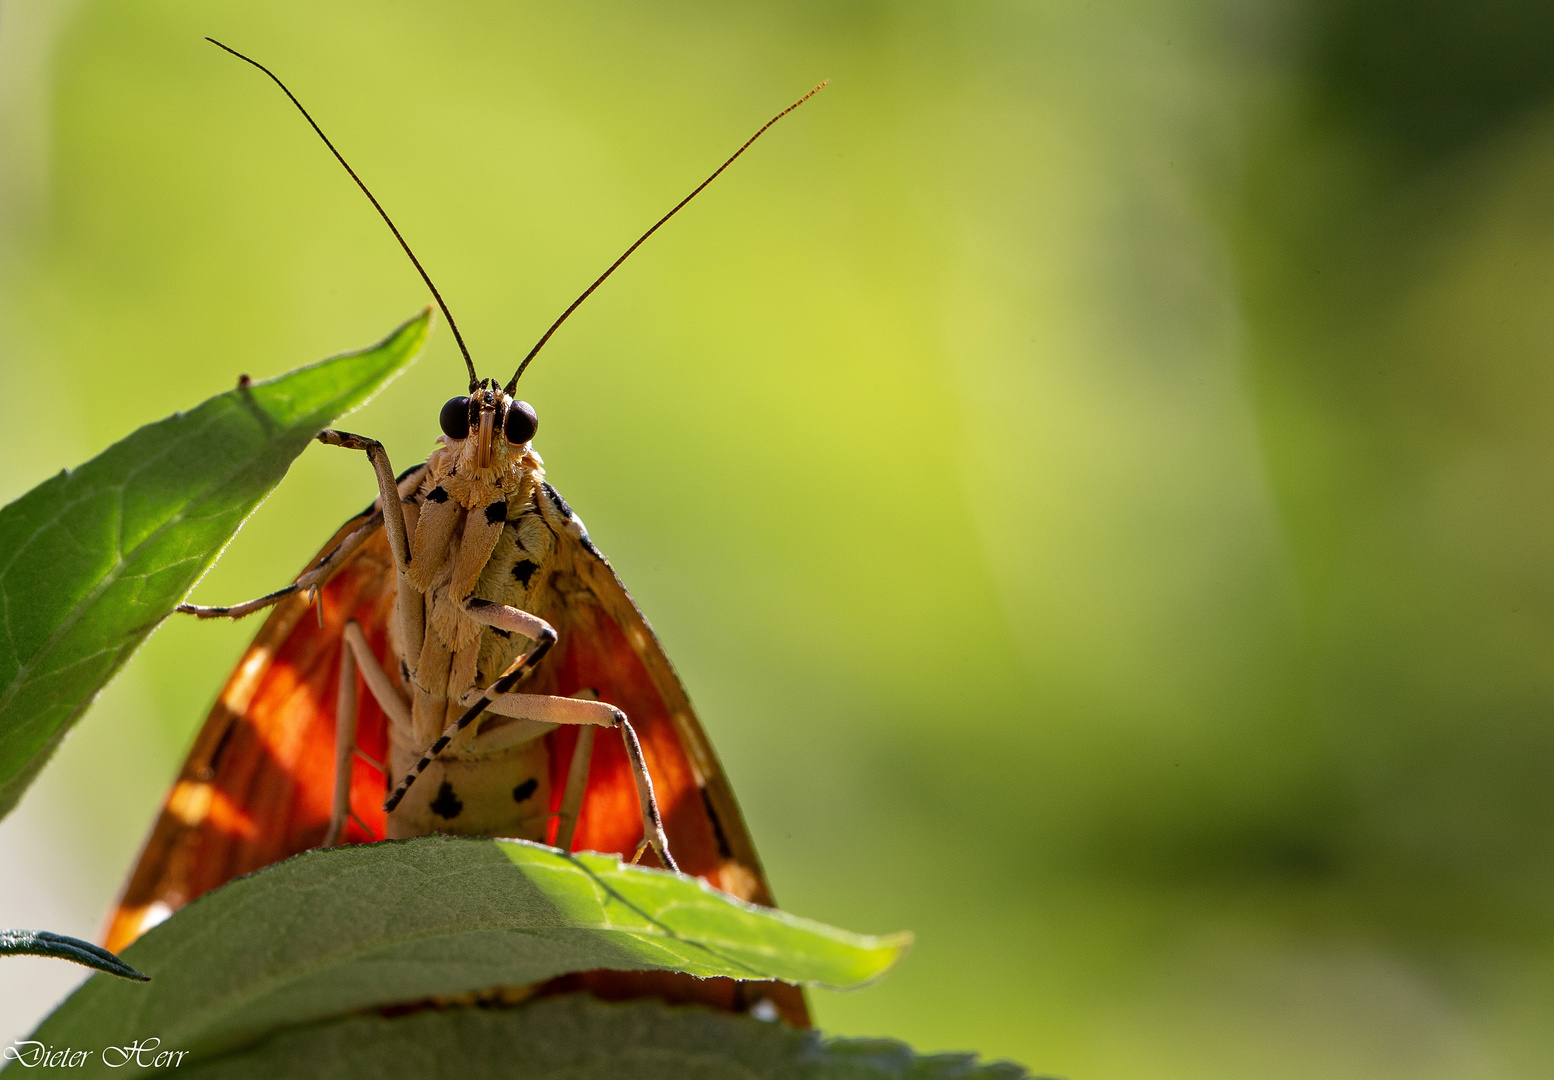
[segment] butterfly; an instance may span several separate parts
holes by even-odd
[[[480,377],[445,302],[389,216],[290,90],[268,68],[212,39],[212,43],[259,69],[280,87],[377,209],[433,294],[463,354],[470,384],[438,410],[439,444],[427,461],[395,476],[381,443],[349,432],[324,431],[320,442],[366,453],[378,481],[379,498],[342,526],[291,585],[231,607],[180,606],[197,617],[238,617],[273,607],[206,718],[110,920],[105,944],[116,952],[178,908],[228,880],[317,846],[446,832],[523,838],[648,861],[695,876],[744,901],[771,906],[773,897],[729,782],[661,643],[579,518],[548,480],[534,443],[539,416],[515,395],[519,377],[561,324],[642,244],[778,121],[825,86],[824,82],[764,125],[712,174],[637,240],[552,324],[505,385]],[[809,1022],[802,990],[784,983],[694,979],[677,973],[600,971],[564,976],[540,992],[585,990],[612,1000],[647,995]]]

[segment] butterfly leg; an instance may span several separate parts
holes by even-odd
[[[236,605],[224,606],[207,606],[184,603],[177,606],[176,611],[201,618],[239,618],[273,605],[294,594],[307,592],[321,587],[338,567],[386,522],[382,506],[376,506],[362,515],[362,524],[348,535],[337,547],[323,555],[315,566],[305,572],[289,585],[263,596]],[[396,497],[391,502],[402,526],[405,519],[398,501],[414,492],[424,475],[425,464],[408,471],[396,482]],[[403,563],[396,552],[396,566],[402,569]],[[386,454],[382,460],[387,468]]]
[[[353,761],[357,752],[356,735],[359,709],[356,674],[359,669],[368,689],[393,726],[408,734],[411,726],[410,712],[376,659],[357,620],[347,621],[344,629],[336,712],[336,761],[334,794],[330,824],[322,846],[330,847],[339,843],[350,815],[350,792]]]
[[[508,707],[526,709],[531,712],[502,713],[549,723],[580,723],[616,727],[621,733],[636,782],[644,829],[644,843],[653,847],[665,868],[678,869],[671,855],[638,737],[624,713],[603,703],[570,698],[510,694],[509,689],[538,664],[558,638],[550,624],[522,609],[474,598],[465,601],[465,611],[481,623],[534,639],[536,647],[515,660],[506,671],[473,701],[459,719],[445,729],[384,804],[385,812],[394,810],[419,775],[467,727],[499,699]],[[543,719],[531,711],[545,711]]]
[[[558,706],[553,703],[577,699],[597,703],[597,696],[592,690],[585,690],[569,699],[530,695],[503,695],[488,704],[488,711],[503,715],[513,715],[518,722],[478,734],[470,743],[468,751],[472,753],[491,753],[510,746],[516,746],[554,730],[559,722],[572,722],[577,728],[577,736],[559,808],[555,846],[565,851],[571,850],[589,772],[596,730],[601,726],[611,726],[615,723],[614,710],[591,715],[589,710]],[[539,712],[552,717],[549,721],[537,719]],[[465,700],[473,700],[479,695],[472,691]],[[568,714],[565,718],[559,715],[563,710]]]
[[[356,747],[356,737],[358,706],[354,649],[342,648],[336,706],[336,748],[335,779],[331,818],[322,846],[331,847],[339,843],[350,811],[349,799],[353,760]]]
[[[385,448],[376,440],[351,433],[326,429],[316,437],[323,444],[365,451],[378,481],[383,525],[391,550],[396,570],[396,614],[404,655],[414,657],[419,655],[424,637],[424,595],[411,584],[408,578],[410,551],[400,485],[394,474]]]
[[[571,720],[562,717],[576,714],[581,707],[589,707],[593,718],[611,714],[613,722],[606,724],[619,729],[630,762],[638,794],[644,832],[642,844],[633,857],[634,862],[646,847],[651,846],[665,867],[674,871],[678,868],[669,852],[660,814],[638,737],[624,712],[602,702],[534,695],[519,695],[505,692],[528,670],[533,668],[555,640],[554,629],[535,616],[518,608],[471,598],[464,607],[472,617],[493,627],[522,634],[538,642],[535,650],[518,662],[481,697],[503,702],[495,710],[505,715],[526,716],[525,711],[554,711],[556,718],[548,722],[598,724],[601,720],[594,718]],[[467,712],[459,726],[466,724],[472,719]]]
[[[364,451],[374,469],[379,488],[380,501],[384,517],[384,525],[397,567],[402,569],[408,565],[408,539],[398,485],[385,449],[377,440],[347,432],[326,429],[317,436],[318,441],[327,445]]]
[[[563,799],[557,846],[568,850],[580,806],[588,759],[592,749],[592,730],[594,726],[615,728],[621,732],[637,788],[645,838],[636,855],[650,845],[666,868],[673,870],[679,869],[670,854],[661,816],[637,735],[625,714],[614,706],[600,701],[545,695],[507,693],[489,697],[483,707],[488,711],[518,719],[521,725],[508,725],[476,738],[470,749],[497,749],[497,740],[507,735],[504,743],[534,737],[525,722],[548,725],[557,724],[583,725]],[[580,759],[582,763],[569,823],[567,799],[573,796],[573,775],[578,774]],[[566,843],[562,842],[564,828]]]
[[[593,725],[584,725],[579,728],[559,809],[556,847],[564,851],[570,851],[579,817],[591,761],[596,729]]]
[[[504,694],[520,679],[537,665],[557,639],[556,631],[544,620],[518,609],[473,598],[465,602],[465,610],[479,621],[518,633],[536,642],[535,648],[516,658],[504,673],[466,709],[459,719],[448,725],[401,781],[384,803],[384,812],[392,812],[421,774],[457,737],[486,710],[493,696]]]

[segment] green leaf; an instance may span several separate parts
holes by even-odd
[[[150,978],[126,964],[114,954],[94,944],[75,938],[46,931],[0,930],[0,955],[37,955],[67,960],[123,978],[143,982]]]
[[[111,1045],[155,1035],[163,1046],[208,1054],[243,1046],[273,1031],[367,1008],[542,981],[565,973],[594,969],[673,969],[704,976],[783,980],[847,988],[878,977],[907,949],[908,936],[866,937],[735,900],[692,878],[622,864],[613,856],[567,853],[524,841],[436,836],[308,852],[235,881],[192,902],[125,950],[124,957],[155,979],[144,989],[94,976],[31,1036],[50,1045]]]
[[[0,510],[0,817],[9,812],[71,726],[107,681],[187,593],[312,438],[336,417],[360,405],[416,355],[431,323],[427,311],[371,349],[334,358],[216,396],[193,409],[139,429],[76,470],[61,473]]]
[[[514,1009],[462,1009],[420,1012],[392,1019],[374,1016],[353,1017],[278,1033],[244,1051],[208,1058],[186,1057],[175,1074],[188,1080],[267,1080],[274,1077],[305,1080],[345,1077],[414,1077],[418,1080],[556,1080],[560,1078],[629,1077],[633,1080],[789,1080],[1030,1080],[1025,1068],[1009,1063],[978,1063],[971,1054],[916,1055],[904,1044],[886,1040],[826,1040],[817,1033],[696,1008],[672,1008],[655,1001],[608,1005],[584,995],[545,999]]]

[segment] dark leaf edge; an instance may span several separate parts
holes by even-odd
[[[80,939],[47,931],[0,930],[0,955],[36,955],[66,960],[132,981],[149,982],[151,977],[138,971],[107,950]]]

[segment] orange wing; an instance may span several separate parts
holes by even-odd
[[[320,592],[321,620],[303,595],[293,595],[277,605],[235,669],[201,729],[108,925],[105,945],[116,952],[185,903],[226,881],[319,845],[328,826],[334,779],[335,708],[345,621],[356,618],[377,655],[387,655],[387,627],[394,596],[394,570],[386,538],[381,529],[342,563]],[[377,836],[371,837],[352,821],[345,839],[352,843],[384,836],[384,776],[358,758],[352,785],[352,810]],[[358,746],[379,762],[386,756],[386,719],[369,692],[359,694]],[[366,513],[348,522],[309,565],[309,569],[367,519]]]
[[[570,696],[587,689],[625,712],[639,735],[662,814],[670,848],[682,870],[750,902],[773,905],[772,897],[733,794],[683,688],[655,635],[604,557],[588,541],[565,537],[557,575],[575,575],[587,589],[563,582],[536,611],[558,630],[558,643],[524,689],[529,692]],[[573,844],[576,849],[631,855],[643,838],[638,797],[622,742],[603,732],[595,744],[586,794]],[[577,736],[576,729],[563,728],[551,735],[552,811],[557,811]]]
[[[328,826],[333,785],[336,700],[344,623],[356,618],[377,656],[388,656],[387,629],[393,605],[395,575],[388,543],[381,529],[337,568],[321,591],[319,619],[304,596],[292,596],[278,604],[234,671],[202,727],[111,919],[104,944],[115,953],[181,905],[231,879],[319,845]],[[560,532],[556,568],[536,612],[558,629],[558,644],[522,689],[569,696],[586,689],[625,711],[639,734],[672,851],[683,870],[749,902],[775,905],[731,788],[661,645],[620,581],[559,495],[546,484],[541,493],[579,533]],[[597,971],[562,977],[545,985],[545,994],[584,990],[610,1000],[650,996],[743,1012],[764,997],[796,1027],[810,1024],[803,992],[790,984],[695,978],[677,973]],[[631,856],[643,836],[636,789],[621,740],[603,732],[596,744],[573,848]],[[351,810],[375,835],[350,822],[344,841],[363,843],[383,836],[386,778],[358,758],[352,780]],[[377,761],[387,760],[387,720],[369,692],[359,692],[358,746]],[[565,727],[549,735],[554,813],[558,809],[577,734]],[[348,521],[309,565],[309,570],[367,519],[366,513]],[[397,683],[397,663],[384,666]]]
[[[559,641],[523,690],[569,696],[588,689],[625,712],[639,735],[672,852],[681,870],[751,903],[776,906],[729,782],[658,639],[605,557],[595,547],[564,500],[546,483],[538,496],[552,500],[552,507],[577,528],[558,533],[558,560],[551,587],[536,613],[556,626]],[[726,979],[699,980],[660,972],[596,972],[556,980],[548,990],[586,989],[609,1000],[651,995],[674,1001],[691,1001],[742,1011],[763,997],[769,999],[790,1024],[808,1026],[809,1018],[802,990],[782,982],[740,983]],[[609,732],[598,733],[573,848],[631,856],[643,836],[636,788],[622,742]],[[552,811],[557,811],[577,738],[576,729],[562,728],[551,734]]]

